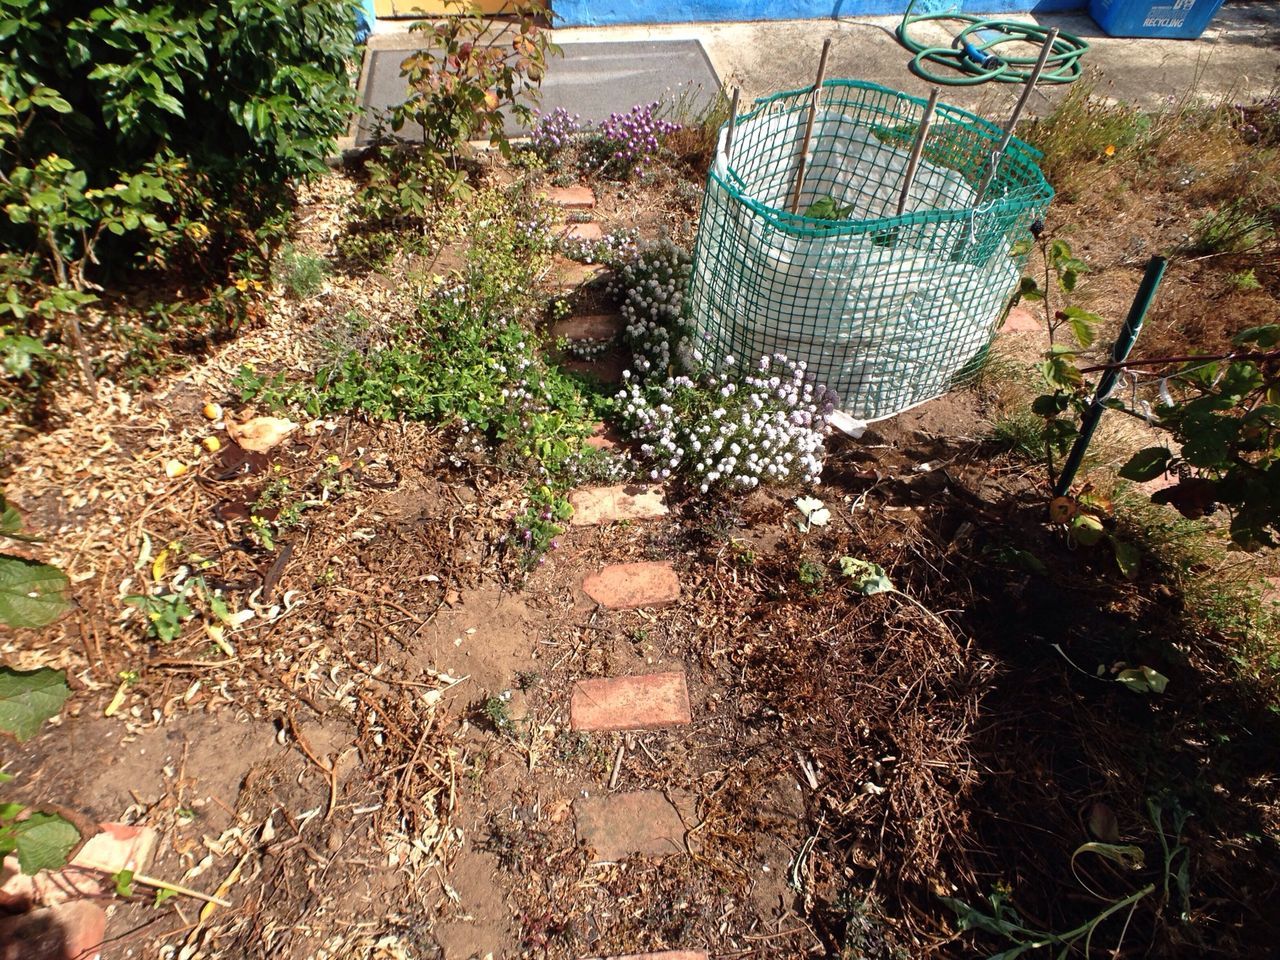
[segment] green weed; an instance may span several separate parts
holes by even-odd
[[[1045,458],[1045,421],[1026,406],[1019,406],[997,417],[992,421],[989,435],[991,444],[999,451],[1009,453],[1035,463]]]
[[[1204,255],[1224,253],[1241,253],[1253,250],[1275,237],[1276,233],[1275,223],[1280,220],[1280,204],[1260,208],[1245,198],[1238,198],[1227,203],[1216,211],[1198,220],[1193,224],[1190,236],[1181,248],[1181,252],[1190,255]]]
[[[327,269],[323,259],[298,250],[291,246],[286,246],[277,257],[273,270],[274,279],[290,298],[297,300],[307,299],[319,293],[323,287]]]
[[[1247,292],[1261,289],[1262,285],[1258,280],[1254,269],[1250,268],[1246,270],[1232,273],[1226,277],[1227,284],[1232,288],[1241,292]]]

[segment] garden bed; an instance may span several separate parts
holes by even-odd
[[[832,438],[818,488],[795,478],[748,492],[701,492],[702,477],[659,477],[669,512],[651,519],[574,527],[559,510],[572,488],[654,479],[643,453],[571,458],[612,392],[562,372],[555,344],[532,338],[564,317],[616,311],[620,295],[605,278],[575,290],[556,279],[558,221],[580,220],[688,241],[700,183],[697,136],[685,132],[687,162],[668,152],[640,179],[590,178],[596,207],[566,214],[537,198],[581,173],[482,158],[471,178],[480,192],[431,217],[369,217],[366,171],[332,173],[303,192],[288,261],[280,258],[261,324],[148,394],[61,395],[56,427],[22,436],[6,453],[6,494],[45,541],[20,548],[67,571],[77,607],[49,630],[9,632],[0,642],[7,665],[66,669],[75,692],[55,725],[6,752],[7,796],[155,826],[161,837],[150,873],[229,900],[229,908],[143,894],[115,898],[104,955],[430,958],[609,956],[663,949],[703,950],[716,957],[971,957],[1080,927],[1120,902],[1093,934],[1092,948],[1122,956],[1269,956],[1279,929],[1264,905],[1277,894],[1277,745],[1274,640],[1239,619],[1265,613],[1251,586],[1271,561],[1221,553],[1194,524],[1146,504],[1098,463],[1091,478],[1120,505],[1109,527],[1142,544],[1142,568],[1126,579],[1107,549],[1086,549],[1046,522],[1044,465],[1008,449],[1006,423],[1026,407],[1027,358],[1044,348],[1040,333],[1004,334],[979,380],[854,439]],[[1134,259],[1210,213],[1210,199],[1190,200],[1176,222],[1156,223],[1169,185],[1108,168],[1104,143],[1088,161],[1110,177],[1054,206],[1051,217],[1092,265],[1088,304],[1113,323],[1133,290]],[[1147,348],[1213,347],[1271,308],[1275,277],[1257,251],[1176,263]],[[654,730],[588,732],[571,727],[571,695],[578,680],[682,672],[693,722]],[[582,835],[582,800],[645,792],[669,800],[685,830],[679,850],[597,863]],[[669,561],[681,598],[661,608],[607,611],[582,593],[583,579],[609,563]],[[180,564],[255,616],[225,630],[204,608],[163,635],[125,597],[166,598]],[[1215,329],[1198,332],[1206,311],[1187,294],[1252,268],[1259,313],[1214,308]],[[531,364],[529,417],[503,418],[487,363],[495,355]],[[447,312],[439,299],[470,275],[455,299],[502,297],[514,277],[527,312],[510,325]],[[225,424],[285,414],[299,425],[281,442],[242,463]],[[1089,220],[1118,190],[1134,214],[1103,229]],[[1159,694],[1116,679],[1145,666],[1169,682]],[[1011,901],[1020,920],[992,908],[990,896]]]

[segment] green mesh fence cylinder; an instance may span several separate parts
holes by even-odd
[[[1014,138],[977,208],[974,194],[1002,134],[999,126],[940,102],[902,216],[896,212],[911,147],[926,101],[870,83],[832,79],[821,92],[797,215],[789,212],[811,100],[808,89],[766,97],[736,123],[730,161],[724,157],[724,131],[706,186],[686,307],[699,351],[712,362],[732,355],[744,363],[776,352],[806,363],[817,380],[838,392],[844,412],[867,421],[890,416],[945,392],[989,345],[997,322],[1017,286],[1031,243],[1030,224],[1044,213],[1054,193],[1037,167],[1038,152]],[[815,203],[844,215],[840,221],[805,215]]]

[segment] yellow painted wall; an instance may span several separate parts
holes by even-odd
[[[375,15],[380,18],[437,16],[450,12],[458,12],[459,8],[456,4],[447,5],[439,0],[374,0]],[[483,14],[495,14],[505,12],[508,6],[508,0],[479,0],[478,5]]]

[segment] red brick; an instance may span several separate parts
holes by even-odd
[[[557,187],[547,190],[548,201],[565,209],[592,209],[597,201],[591,188],[581,185],[566,187]]]
[[[126,869],[137,872],[144,870],[154,851],[157,839],[155,830],[149,827],[128,825],[116,823],[100,823],[102,832],[90,837],[71,860],[72,866],[98,869],[109,874],[114,874]]]
[[[617,862],[635,854],[650,857],[660,857],[685,852],[686,827],[680,813],[661,791],[644,790],[635,792],[579,798],[574,803],[577,837],[594,852],[595,862]]]
[[[619,485],[617,486],[584,488],[571,492],[569,501],[574,510],[570,523],[574,526],[590,526],[617,521],[651,519],[667,515],[668,511],[661,486]]]
[[[599,450],[611,452],[616,451],[620,448],[621,440],[617,434],[603,423],[596,423],[593,434],[584,441],[587,446]]]
[[[676,601],[680,595],[680,581],[670,563],[645,561],[609,565],[585,578],[582,585],[583,590],[590,598],[608,609],[627,610],[662,606]]]
[[[1032,313],[1024,307],[1014,307],[1010,311],[1001,328],[1001,332],[1012,333],[1031,333],[1040,332],[1045,329],[1043,317]]]
[[[564,239],[572,241],[595,242],[604,239],[604,231],[600,224],[593,222],[575,223],[566,225],[561,234]]]
[[[554,282],[557,287],[563,290],[572,290],[593,282],[603,276],[607,271],[603,265],[597,264],[585,264],[563,258],[556,258],[552,267]]]
[[[609,314],[595,314],[570,317],[553,324],[551,332],[554,337],[563,337],[568,340],[609,340],[618,335],[624,327],[620,316]]]
[[[691,707],[684,673],[676,671],[627,677],[582,680],[575,683],[571,696],[570,723],[574,730],[597,731],[601,732],[648,729],[691,724]]]
[[[5,960],[96,960],[100,955],[106,929],[106,914],[101,908],[85,899],[51,907],[43,908],[0,920],[0,942]]]
[[[617,351],[609,351],[602,355],[591,359],[582,359],[572,358],[561,361],[560,366],[564,369],[582,376],[592,377],[603,384],[619,386],[624,382],[623,373],[627,368],[627,364]]]

